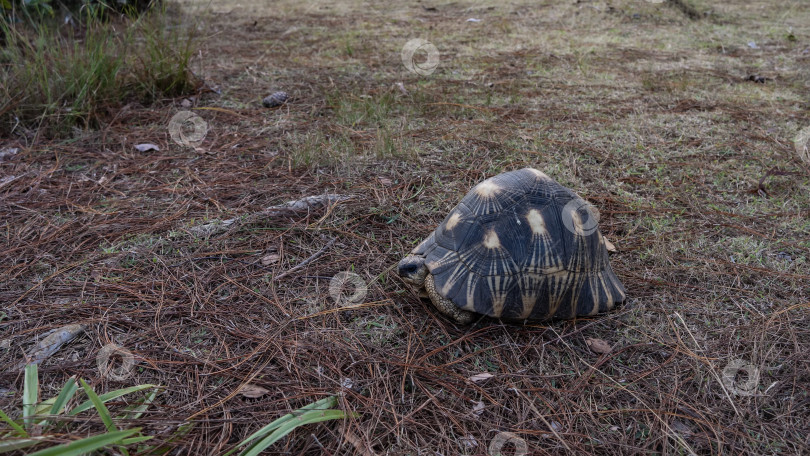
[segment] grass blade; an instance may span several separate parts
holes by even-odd
[[[32,418],[35,413],[35,411],[38,395],[38,368],[36,364],[27,364],[25,370],[23,400],[23,414],[24,422],[28,427],[32,422]]]
[[[12,420],[0,409],[0,419],[6,423],[18,433],[20,437],[28,437],[28,434],[23,427],[18,424]]]
[[[60,414],[68,402],[75,394],[78,388],[75,377],[71,377],[65,384],[58,395],[49,413],[52,415],[56,415]]]
[[[162,455],[167,454],[174,450],[177,442],[178,442],[185,436],[190,433],[194,426],[194,422],[187,421],[182,424],[159,446],[153,446],[149,448],[149,454],[154,455]]]
[[[304,411],[324,409],[335,406],[337,402],[335,396],[331,396],[307,405],[290,414],[287,414],[275,420],[252,434],[231,450],[222,456],[228,456],[236,451],[240,447],[257,438],[260,438],[265,436],[285,423],[293,419]]]
[[[286,422],[272,433],[264,438],[256,442],[239,455],[242,456],[257,456],[268,447],[288,434],[298,427],[308,424],[331,420],[342,419],[346,417],[345,411],[339,410],[319,410],[317,411],[310,411],[289,421]]]
[[[149,440],[153,438],[153,436],[137,436],[139,437],[134,437],[128,438],[121,440],[120,444],[123,445],[128,445],[136,443],[138,443]]]
[[[159,388],[155,388],[152,393],[145,398],[142,403],[132,408],[126,412],[117,417],[121,419],[137,419],[141,417],[151,404],[154,400],[159,392]]]
[[[98,396],[101,401],[104,402],[120,397],[124,395],[148,389],[157,386],[150,384],[145,384],[117,390],[103,394]],[[93,403],[89,400],[70,410],[68,414],[70,416],[74,416],[81,412],[94,407]]]
[[[123,440],[140,432],[141,428],[136,428],[128,430],[111,432],[86,438],[66,444],[56,446],[33,453],[28,456],[78,456],[91,452],[109,445],[119,443]]]
[[[40,436],[35,438],[28,438],[22,439],[8,440],[0,442],[0,454],[6,453],[35,445],[40,443],[44,440]]]
[[[43,400],[37,403],[34,409],[33,416],[36,417],[40,417],[48,414],[48,413],[56,399],[56,397],[53,397],[46,400]],[[42,421],[37,422],[41,423]]]
[[[115,432],[117,429],[108,410],[101,399],[83,379],[79,379],[81,385],[104,423],[109,432]]]

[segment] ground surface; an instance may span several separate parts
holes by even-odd
[[[0,301],[2,305],[0,364],[1,409],[19,403],[22,376],[16,366],[42,333],[69,323],[87,323],[88,331],[41,365],[42,396],[52,396],[70,375],[82,376],[99,392],[147,382],[166,387],[146,416],[134,423],[182,454],[221,454],[263,424],[325,396],[342,392],[339,407],[358,414],[350,420],[309,425],[273,447],[279,454],[483,454],[510,430],[534,453],[798,454],[810,446],[810,166],[800,161],[792,140],[810,123],[810,4],[802,1],[731,1],[706,3],[624,1],[351,3],[274,2],[263,7],[223,2],[183,5],[205,36],[194,69],[221,93],[202,92],[188,109],[179,99],[121,109],[105,129],[32,145],[4,139],[22,151],[0,161]],[[603,317],[520,327],[485,319],[463,328],[444,319],[393,276],[391,266],[434,228],[473,184],[497,172],[535,166],[597,205],[603,232],[618,248],[611,260],[630,297],[624,308]],[[138,361],[129,378],[120,382],[98,372],[96,358],[102,346],[113,342],[132,352]],[[207,122],[207,135],[197,150],[172,141],[167,124],[181,110],[191,110]],[[432,75],[415,74],[404,67],[400,50],[413,37],[435,44],[441,59]],[[329,191],[353,198],[303,213],[247,217],[275,204]],[[329,294],[330,278],[342,271],[357,273],[369,285],[365,298],[340,306]],[[270,111],[259,100],[275,90],[287,90],[292,102]],[[224,230],[193,231],[203,223],[240,218]],[[246,382],[268,390],[258,399],[235,393]],[[586,339],[606,340],[613,350],[602,355],[589,348]],[[78,434],[103,428],[98,419],[78,421]],[[154,142],[161,151],[137,152],[134,144]],[[283,277],[277,278],[319,251],[322,255]],[[194,426],[177,430],[191,416]]]

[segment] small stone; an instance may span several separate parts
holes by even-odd
[[[278,91],[266,97],[261,101],[263,105],[268,108],[273,108],[278,107],[284,104],[288,99],[288,94],[283,91]]]
[[[142,144],[138,144],[134,146],[137,150],[141,152],[154,151],[158,151],[160,150],[158,146],[154,144],[148,143],[144,143]]]
[[[472,434],[469,434],[460,438],[459,442],[465,450],[472,450],[478,446],[478,442]]]
[[[604,340],[595,338],[589,338],[585,340],[587,346],[594,352],[600,354],[606,354],[611,352],[612,348],[610,344]]]
[[[276,263],[280,258],[279,254],[271,253],[262,258],[261,261],[262,265],[267,266]]]
[[[19,152],[19,148],[3,148],[5,149],[0,149],[0,161],[4,160],[6,157],[10,157],[15,155]]]
[[[352,389],[353,385],[353,383],[352,379],[347,377],[342,379],[341,384],[342,387],[348,389]]]
[[[238,392],[245,397],[250,398],[257,398],[261,397],[270,392],[270,391],[263,387],[252,384],[245,384],[240,388]]]
[[[485,409],[485,405],[482,400],[474,403],[472,410],[472,413],[475,418],[478,418],[482,414]]]
[[[408,92],[406,88],[405,87],[403,82],[396,82],[395,85],[403,95],[408,95]]]

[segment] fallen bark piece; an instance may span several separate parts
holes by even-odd
[[[273,216],[282,215],[286,213],[298,212],[318,208],[327,205],[351,199],[352,195],[328,194],[305,197],[298,200],[289,201],[283,204],[269,207],[261,213],[272,217]]]
[[[233,218],[235,219],[221,220],[217,220],[213,222],[205,224],[190,228],[190,232],[195,235],[200,236],[209,236],[217,234],[225,231],[234,223],[239,219]]]
[[[80,324],[69,324],[53,331],[36,345],[28,356],[28,359],[19,364],[18,368],[22,368],[27,364],[39,364],[46,359],[58,351],[62,346],[75,338],[84,331],[86,325]]]
[[[202,225],[190,228],[190,233],[200,236],[209,236],[226,231],[233,224],[239,222],[243,224],[255,222],[266,217],[274,217],[301,212],[307,210],[313,210],[328,205],[351,199],[353,195],[329,194],[310,196],[297,200],[289,201],[280,205],[271,206],[260,212],[252,214],[239,218],[235,218],[224,220],[219,220]]]

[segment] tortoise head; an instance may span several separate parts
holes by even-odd
[[[425,264],[425,257],[420,255],[414,255],[412,254],[407,256],[398,263],[398,275],[406,282],[421,289],[424,285],[425,278],[428,272],[428,268]]]

